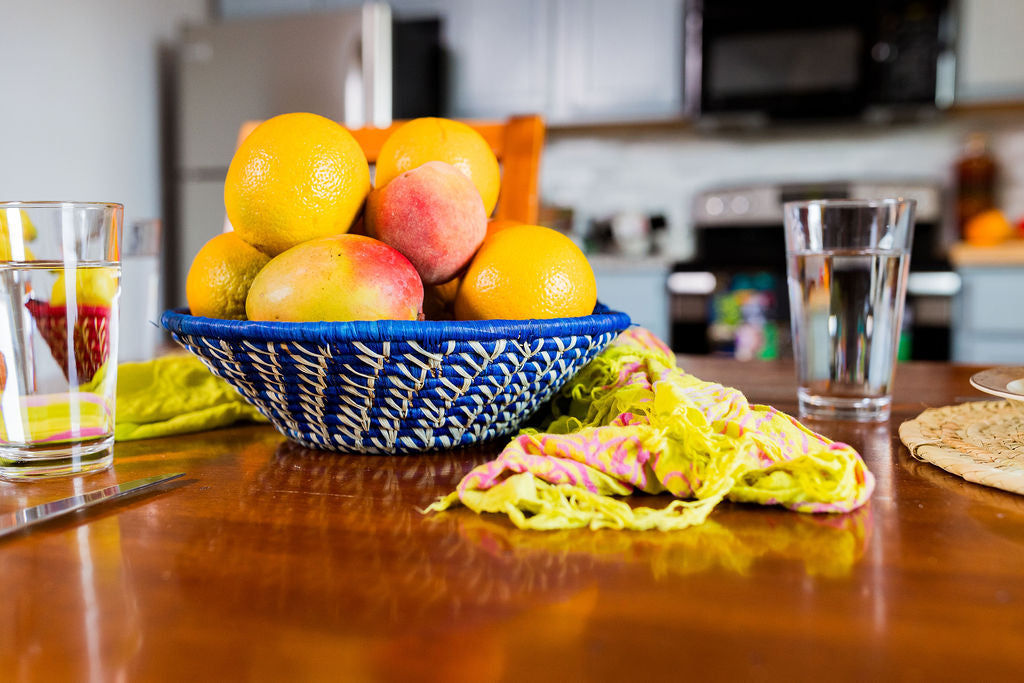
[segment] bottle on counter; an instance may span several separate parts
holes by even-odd
[[[996,207],[996,187],[998,167],[990,151],[987,136],[982,133],[972,133],[966,138],[963,150],[955,163],[954,171],[955,175],[956,209],[958,236],[963,240],[965,226],[972,217]]]

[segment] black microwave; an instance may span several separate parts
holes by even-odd
[[[684,96],[687,113],[694,118],[719,118],[790,119],[890,117],[907,113],[933,112],[952,104],[955,74],[955,16],[950,0],[785,0],[779,3],[762,0],[687,0],[684,16]]]

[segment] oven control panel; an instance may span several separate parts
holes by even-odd
[[[908,198],[917,200],[916,219],[918,223],[939,224],[942,213],[942,191],[938,185],[926,183],[853,181],[847,182],[773,184],[742,186],[714,189],[699,193],[695,199],[693,207],[693,226],[700,228],[723,226],[781,225],[783,220],[783,203],[790,201],[821,199],[859,199]]]

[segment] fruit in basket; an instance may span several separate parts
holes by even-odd
[[[228,219],[241,239],[272,257],[304,241],[347,232],[361,209],[371,186],[369,168],[365,155],[349,131],[339,124],[324,117],[308,113],[289,113],[268,119],[255,128],[239,146],[230,164],[225,182],[224,200]]]
[[[111,267],[77,268],[75,278],[75,303],[79,306],[109,307],[117,294],[119,282],[116,269]],[[62,270],[56,278],[51,290],[50,305],[54,307],[61,307],[66,306],[68,290],[65,274]]]
[[[454,316],[454,300],[462,278],[458,276],[448,281],[438,284],[424,286],[424,299],[423,310],[426,320],[452,320]]]
[[[416,320],[420,316],[423,302],[423,285],[413,265],[398,250],[367,236],[344,234],[316,239],[298,245],[273,258],[254,279],[246,301],[246,312],[250,320],[307,322],[324,321]]]
[[[458,121],[433,117],[424,117],[409,121],[398,128],[383,142],[375,167],[375,186],[380,189],[401,174],[430,161],[443,161],[454,166],[472,181],[480,193],[486,214],[491,215],[497,202],[500,186],[500,169],[493,151],[482,135],[466,124]]]
[[[411,261],[425,284],[435,284],[448,281],[467,265],[486,234],[487,218],[480,195],[473,183],[454,167],[444,162],[431,161],[400,175],[385,186],[371,192],[365,212],[366,226],[369,234],[397,249]]]
[[[201,248],[192,262],[186,281],[186,298],[193,315],[224,319],[244,319],[246,299],[250,287],[258,272],[270,261],[270,257],[245,242],[234,231],[216,235]]]
[[[454,308],[456,320],[554,318],[590,315],[596,303],[596,284],[593,271],[582,251],[565,235],[550,228],[525,224],[502,228],[486,238],[471,263],[456,294]]]

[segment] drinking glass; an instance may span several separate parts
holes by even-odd
[[[874,200],[828,200],[785,203],[784,215],[793,344],[797,371],[799,411],[804,416],[862,421],[884,421],[890,416],[892,382],[902,320],[914,222],[915,200],[882,199]]]
[[[84,473],[105,469],[112,464],[117,360],[118,302],[120,291],[120,245],[123,208],[119,203],[47,202],[0,202],[0,477],[15,480]]]

